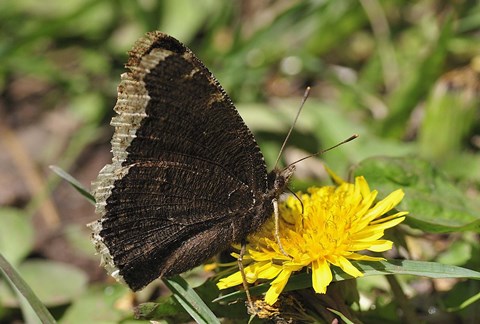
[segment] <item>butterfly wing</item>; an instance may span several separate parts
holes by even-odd
[[[213,76],[188,48],[173,38],[156,31],[139,40],[132,49],[127,67],[130,71],[122,75],[122,81],[118,88],[118,99],[114,110],[119,114],[110,122],[115,128],[112,144],[113,162],[103,168],[93,186],[97,212],[102,219],[91,224],[94,242],[103,259],[108,272],[118,279],[124,281],[134,290],[140,289],[158,277],[177,274],[194,267],[228,246],[231,242],[241,240],[258,225],[257,211],[263,209],[262,197],[267,190],[267,174],[263,157],[253,137],[227,95]]]

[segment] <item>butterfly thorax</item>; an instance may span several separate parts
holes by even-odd
[[[270,172],[267,179],[268,183],[268,189],[260,198],[253,211],[249,228],[247,230],[248,234],[255,232],[265,223],[268,218],[272,217],[274,210],[272,201],[280,196],[285,190],[291,177],[295,170],[295,166],[291,165],[284,169],[275,169]]]

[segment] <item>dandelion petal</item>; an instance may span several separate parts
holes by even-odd
[[[359,277],[364,275],[357,269],[357,268],[353,266],[349,260],[343,257],[338,257],[337,259],[338,265],[340,268],[348,274],[354,277]]]
[[[271,284],[271,286],[267,292],[265,298],[265,302],[269,304],[270,305],[272,305],[277,301],[278,297],[283,290],[288,281],[289,278],[291,274],[291,272],[287,270],[283,270]]]
[[[312,262],[312,285],[315,291],[315,292],[324,294],[328,285],[329,285],[332,280],[332,275],[331,270],[328,263],[325,259],[320,259]]]

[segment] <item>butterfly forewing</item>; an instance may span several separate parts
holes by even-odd
[[[229,98],[215,79],[199,60],[183,45],[172,37],[155,32],[138,41],[131,52],[127,66],[130,71],[122,76],[116,108],[118,115],[111,120],[116,132],[112,140],[113,161],[102,170],[93,185],[100,220],[91,224],[96,249],[103,255],[106,269],[116,278],[124,281],[135,291],[160,276],[168,276],[185,271],[201,263],[233,242],[243,240],[251,230],[252,218],[256,217],[259,209],[271,214],[271,208],[262,208],[268,187],[265,163],[253,136],[244,123]]]

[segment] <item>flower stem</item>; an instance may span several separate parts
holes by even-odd
[[[402,309],[404,318],[403,321],[409,323],[419,323],[420,321],[410,303],[407,297],[403,291],[395,275],[387,275],[386,278],[392,290],[394,297],[394,299],[400,309]]]

